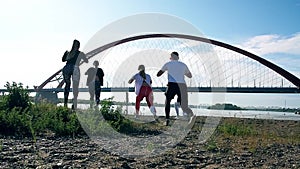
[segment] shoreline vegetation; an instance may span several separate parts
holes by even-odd
[[[30,100],[28,91],[24,88],[22,84],[13,83],[11,84],[7,82],[6,86],[9,92],[8,95],[0,96],[0,135],[7,135],[25,137],[31,136],[34,140],[40,133],[51,132],[58,136],[71,136],[82,135],[88,130],[95,132],[101,132],[106,130],[111,125],[117,132],[121,132],[126,134],[135,133],[142,133],[146,131],[158,132],[162,128],[155,129],[156,125],[148,126],[144,126],[137,123],[124,116],[121,105],[116,108],[112,108],[113,105],[121,104],[112,100],[113,98],[104,99],[101,103],[100,109],[91,109],[75,111],[62,106],[58,106],[54,104],[43,102],[33,104]],[[215,104],[206,108],[208,109],[239,110],[246,110],[233,104]],[[99,125],[93,126],[89,125],[90,124],[99,123]]]
[[[6,87],[10,90],[9,94],[1,97],[0,102],[0,168],[39,168],[87,167],[94,168],[98,167],[119,168],[166,168],[170,167],[181,168],[201,168],[205,167],[216,168],[267,168],[271,167],[288,168],[300,168],[300,121],[296,121],[265,119],[252,119],[228,117],[223,117],[215,129],[211,137],[203,143],[199,142],[199,135],[205,127],[207,116],[198,116],[194,125],[182,141],[169,150],[152,158],[123,158],[92,142],[88,136],[94,135],[99,136],[108,136],[112,134],[112,130],[128,136],[145,138],[158,135],[167,130],[168,126],[162,125],[165,117],[160,117],[160,122],[139,123],[129,116],[123,116],[121,107],[112,110],[113,98],[103,100],[99,109],[76,110],[76,112],[62,106],[58,106],[44,102],[32,104],[26,91],[21,84],[7,83]],[[231,104],[224,105],[220,104],[210,108],[240,108]],[[171,124],[177,119],[172,117]]]

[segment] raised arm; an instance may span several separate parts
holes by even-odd
[[[192,78],[192,74],[189,72],[184,75],[188,77],[188,78]]]
[[[165,72],[161,70],[157,73],[157,77],[159,77]]]
[[[135,80],[132,78],[130,79],[129,79],[128,83],[130,84]]]

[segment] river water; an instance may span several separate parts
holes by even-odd
[[[300,115],[293,112],[286,112],[268,111],[246,110],[212,110],[204,108],[192,108],[193,112],[198,116],[205,116],[222,117],[226,117],[247,118],[263,119],[284,120],[291,120],[300,121]],[[122,108],[124,113],[130,114],[134,114],[135,110],[135,106],[129,105],[131,106],[123,106]],[[141,106],[140,111],[140,115],[152,115],[148,107],[145,106]],[[156,107],[158,117],[159,116],[165,116],[164,109],[164,107]],[[81,104],[77,106],[82,109],[86,109],[90,106],[86,104]],[[176,113],[174,107],[171,107],[171,110],[170,115],[172,116],[176,116]],[[183,116],[182,110],[180,108],[180,113],[178,115]],[[118,106],[113,106],[114,109]]]

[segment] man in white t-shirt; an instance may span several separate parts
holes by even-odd
[[[184,113],[185,112],[190,117],[189,126],[191,128],[195,121],[195,117],[193,112],[188,106],[188,101],[187,86],[184,77],[185,76],[189,77],[187,78],[192,78],[192,75],[186,64],[177,60],[179,60],[179,55],[176,51],[171,53],[170,61],[164,64],[160,71],[156,74],[159,78],[165,71],[168,71],[168,85],[167,89],[165,93],[166,97],[165,105],[166,125],[166,126],[170,125],[170,103],[176,94],[177,95],[180,101],[180,105]]]

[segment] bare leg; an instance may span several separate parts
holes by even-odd
[[[79,85],[79,81],[73,81],[73,109],[77,109],[77,100],[79,91],[78,90]]]

